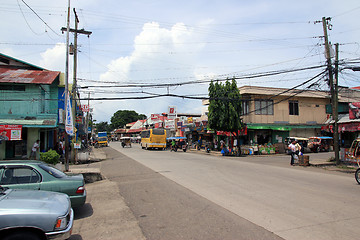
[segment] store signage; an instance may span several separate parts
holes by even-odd
[[[354,103],[349,103],[349,119],[360,119],[360,102],[352,102]]]
[[[21,140],[22,125],[0,125],[0,141],[6,141]]]
[[[172,120],[176,118],[177,114],[176,106],[169,106],[168,109],[168,119],[171,119]]]
[[[81,108],[82,112],[89,112],[89,105],[81,105]]]
[[[151,120],[154,121],[159,120],[160,116],[159,114],[151,114]]]

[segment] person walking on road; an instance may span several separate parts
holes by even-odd
[[[291,160],[290,165],[294,165],[294,158],[296,154],[296,148],[295,143],[297,142],[293,141],[292,142],[288,147],[289,151],[290,149],[291,156]]]
[[[40,146],[39,147],[39,142],[41,141],[37,140],[36,141],[33,146],[31,150],[30,159],[32,159],[36,160],[37,156],[36,157],[37,153],[37,152]]]

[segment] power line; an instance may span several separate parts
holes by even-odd
[[[56,34],[56,35],[61,36],[61,35],[56,32],[42,19],[29,5],[23,0],[21,0],[37,17],[48,27],[49,27],[50,30]]]
[[[154,83],[148,84],[135,84],[131,83],[120,85],[95,85],[89,86],[79,87],[80,89],[89,88],[117,87],[122,88],[132,88],[136,87],[140,88],[153,87],[165,87],[180,86],[194,84],[200,84],[209,83],[214,80],[217,81],[226,81],[228,78],[224,79],[218,79],[202,80],[198,80],[183,82],[174,83],[152,84]],[[273,76],[286,73],[303,71],[305,70],[309,70],[321,68],[327,66],[325,65],[316,65],[318,66],[314,66],[302,68],[288,70],[272,71],[261,73],[257,73],[245,75],[237,77],[233,77],[235,80],[250,79],[256,78]],[[85,80],[87,79],[79,78],[81,80]]]

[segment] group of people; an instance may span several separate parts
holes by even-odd
[[[299,155],[303,153],[301,152],[302,148],[300,144],[296,141],[294,141],[296,140],[292,141],[290,145],[288,146],[288,150],[289,149],[291,154],[291,158],[290,165],[294,166],[295,159],[299,159]]]

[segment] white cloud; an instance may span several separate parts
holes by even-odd
[[[158,84],[180,82],[196,79],[194,68],[198,52],[202,50],[202,45],[191,44],[191,42],[196,42],[198,38],[191,29],[187,27],[182,23],[175,24],[169,28],[162,28],[158,22],[145,23],[141,32],[134,38],[134,50],[129,56],[121,57],[111,62],[108,66],[108,71],[100,76],[100,81],[104,83],[117,81],[119,84],[131,82],[136,83],[142,82]],[[104,111],[110,116],[118,110],[127,109],[132,110],[148,115],[152,113],[166,112],[169,105],[176,105],[179,112],[194,112],[193,108],[200,109],[200,106],[196,106],[191,102],[176,98],[156,98],[147,100],[131,100],[107,103],[101,103],[101,113],[95,109],[95,117],[99,119],[98,121],[109,121],[105,119],[100,119],[104,115]],[[200,89],[194,89],[194,86],[180,87],[165,89],[152,88],[148,89],[132,89],[131,91],[143,91],[159,94],[166,94],[168,90],[172,93],[182,95],[197,93]],[[146,96],[143,94],[137,95],[133,93],[129,95],[111,95],[120,97],[127,96]],[[130,91],[129,89],[120,89],[120,91]],[[201,105],[201,100],[196,101]],[[192,54],[184,54],[184,52],[190,53]]]
[[[65,44],[61,43],[57,43],[53,48],[48,49],[44,52],[40,54],[41,58],[39,62],[39,65],[44,68],[49,70],[58,71],[65,71],[65,63],[66,49]]]

